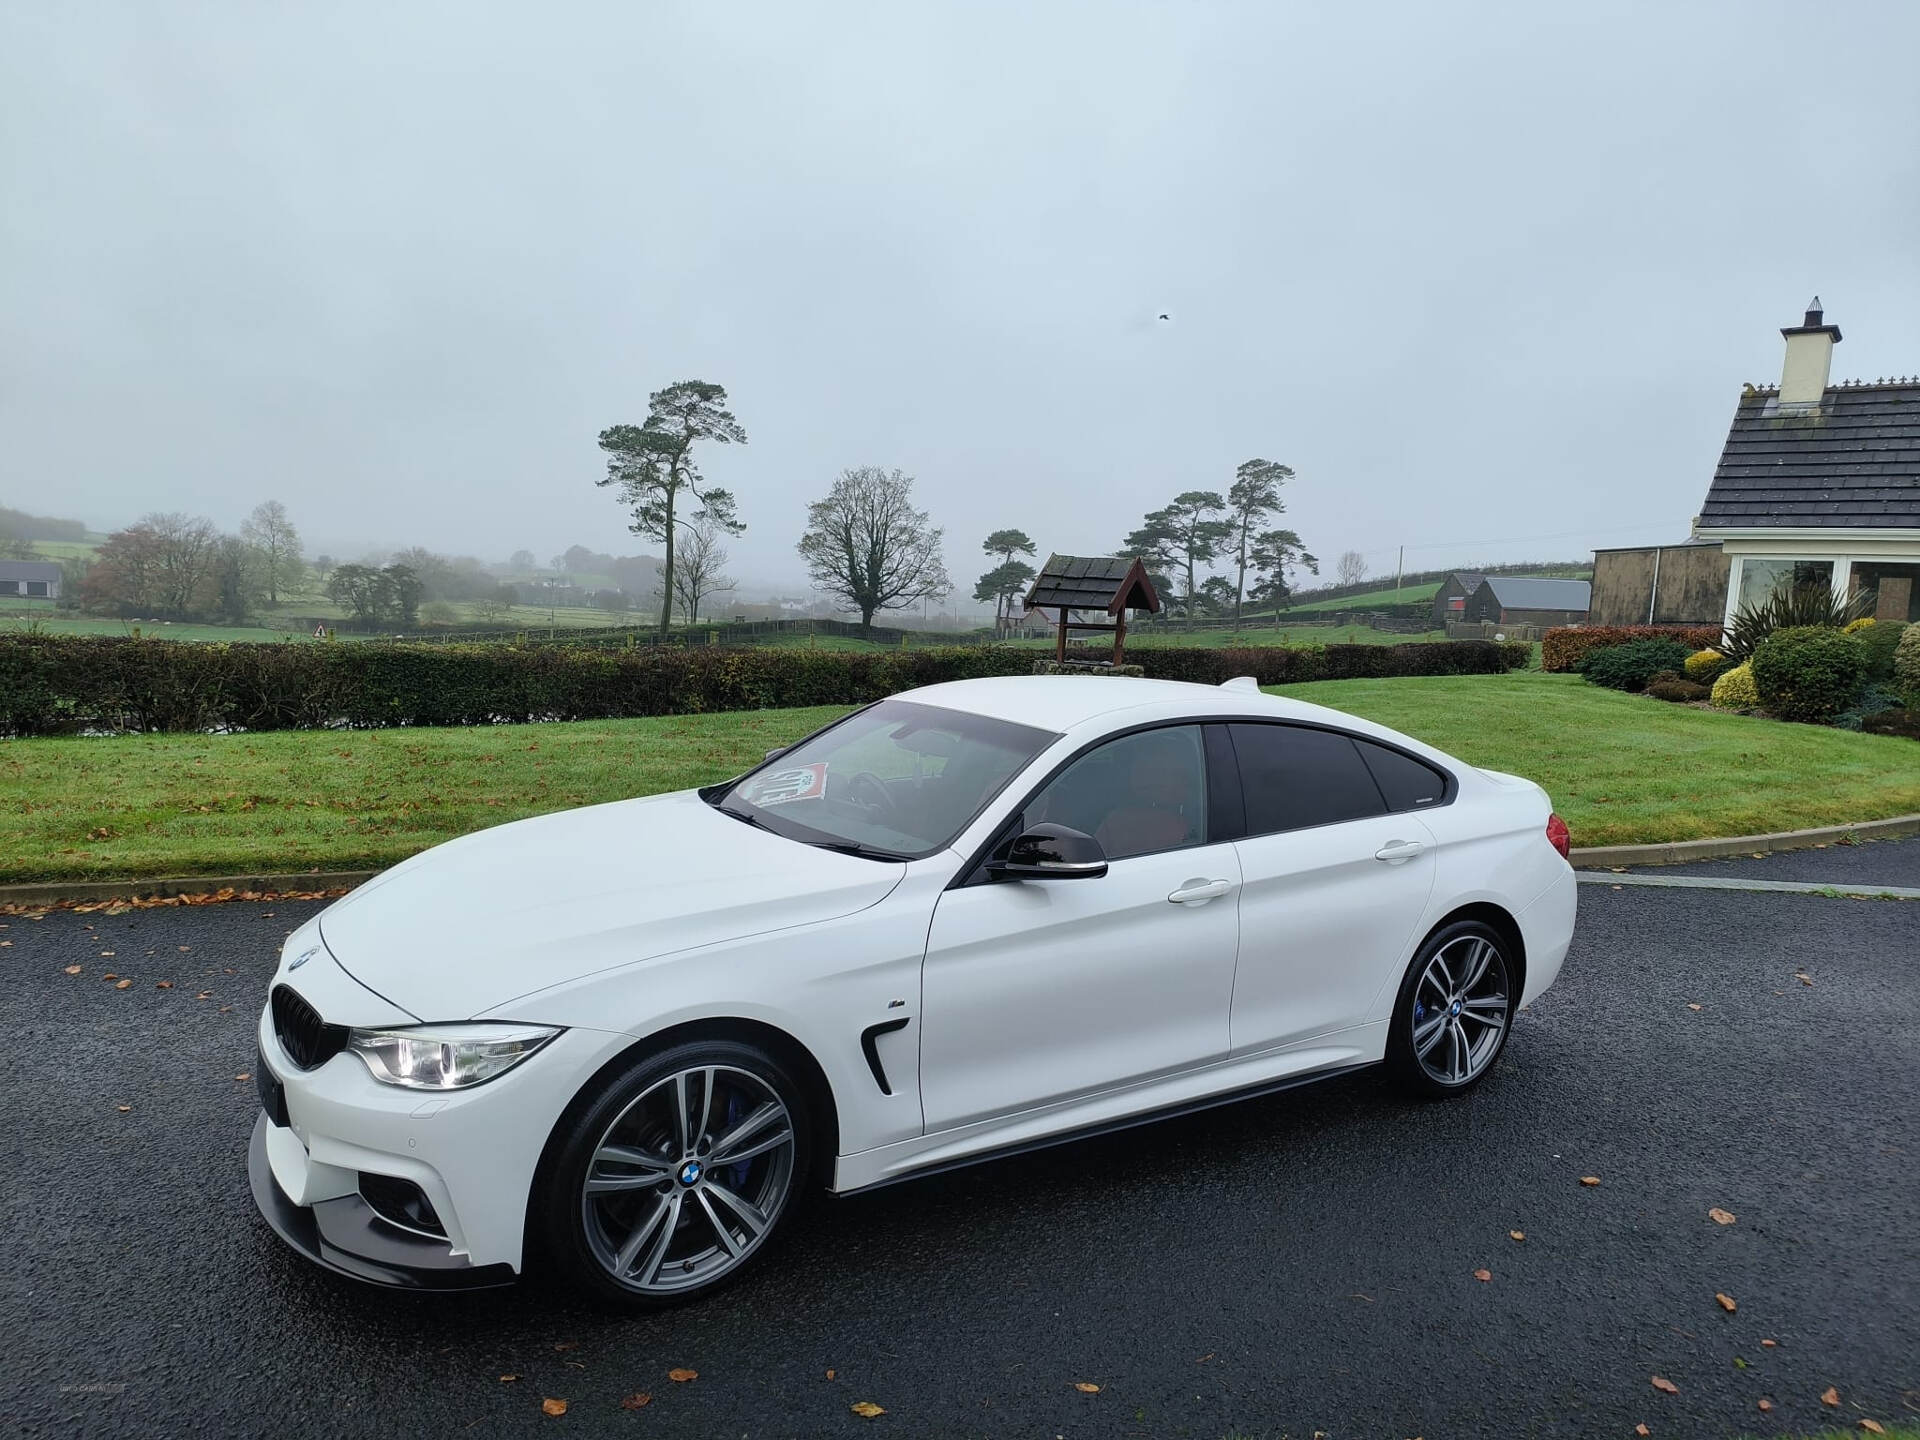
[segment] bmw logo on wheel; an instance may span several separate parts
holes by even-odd
[[[697,1183],[702,1173],[702,1168],[698,1160],[689,1160],[680,1168],[679,1179],[684,1186],[691,1186]]]

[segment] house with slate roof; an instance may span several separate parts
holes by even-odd
[[[1580,624],[1588,620],[1590,585],[1586,580],[1513,576],[1485,576],[1467,599],[1463,616],[1465,620],[1501,624],[1534,624],[1544,626]]]
[[[1826,323],[1816,296],[1800,325],[1782,329],[1787,351],[1779,385],[1744,388],[1702,511],[1693,524],[1695,540],[1719,542],[1730,561],[1723,619],[1766,598],[1780,585],[1828,585],[1836,595],[1869,596],[1867,613],[1879,619],[1920,621],[1920,376],[1829,383],[1832,350],[1843,339],[1839,327]]]

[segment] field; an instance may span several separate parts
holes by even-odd
[[[1329,599],[1308,602],[1290,607],[1299,612],[1361,610],[1393,604],[1408,604],[1431,600],[1438,592],[1441,582],[1428,582],[1420,585],[1407,585],[1397,590],[1391,586],[1376,590]]]
[[[1163,627],[1128,632],[1127,649],[1167,646],[1197,646],[1215,648],[1326,644],[1381,644],[1422,643],[1446,639],[1444,631],[1403,634],[1377,631],[1361,625],[1250,626],[1236,631],[1224,627],[1185,629],[1175,622]],[[1110,637],[1094,632],[1076,632],[1072,643],[1098,648],[1110,648]],[[1050,651],[1055,643],[1052,638],[1016,639],[1005,643]]]
[[[824,708],[537,726],[0,741],[0,786],[12,803],[0,810],[0,881],[378,867],[469,830],[559,808],[711,782],[742,770],[772,746],[792,741],[842,712]],[[1289,687],[1287,693],[1391,724],[1473,763],[1523,774],[1546,785],[1579,846],[1747,833],[1877,818],[1920,810],[1920,753],[1914,742],[1672,706],[1587,685],[1576,677],[1520,672],[1510,675],[1323,682]]]

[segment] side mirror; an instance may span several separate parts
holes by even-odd
[[[783,746],[773,748],[766,751],[763,758],[764,762],[770,762],[785,754],[791,747]]]
[[[1104,876],[1108,869],[1107,859],[1098,841],[1086,833],[1055,823],[1041,823],[1024,832],[1013,841],[1005,858],[990,867],[995,874],[1028,879],[1089,879]]]

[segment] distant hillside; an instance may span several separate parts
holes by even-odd
[[[1593,569],[1589,559],[1510,563],[1491,565],[1457,565],[1423,571],[1405,572],[1400,578],[1401,601],[1431,598],[1451,574],[1462,572],[1489,575],[1518,575],[1587,578]],[[1298,589],[1294,594],[1291,609],[1321,609],[1336,608],[1328,602],[1337,601],[1387,603],[1395,588],[1392,575],[1372,575],[1355,584],[1322,586]]]
[[[88,537],[88,527],[80,520],[39,516],[0,505],[0,536],[10,536],[31,541],[84,542]]]

